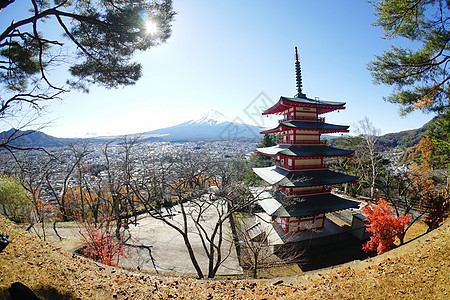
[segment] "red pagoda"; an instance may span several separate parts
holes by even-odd
[[[345,102],[326,101],[308,98],[302,91],[302,80],[297,48],[295,46],[295,61],[297,93],[294,98],[281,97],[277,103],[263,112],[263,115],[276,114],[284,116],[276,127],[262,130],[261,134],[282,134],[282,140],[275,146],[257,149],[258,153],[275,158],[275,166],[264,168],[254,168],[253,172],[275,188],[258,195],[258,203],[271,218],[280,226],[284,233],[294,233],[299,231],[324,228],[325,220],[325,213],[357,207],[359,203],[344,199],[331,193],[333,185],[356,181],[357,177],[347,175],[331,171],[324,163],[324,158],[335,157],[351,157],[354,151],[334,148],[326,145],[321,139],[321,134],[328,133],[341,133],[348,132],[348,126],[337,125],[325,123],[322,114],[345,108]]]

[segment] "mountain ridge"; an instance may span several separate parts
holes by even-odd
[[[45,148],[65,146],[68,143],[83,140],[90,141],[96,143],[116,139],[122,136],[129,136],[140,137],[145,141],[167,141],[172,142],[218,140],[252,140],[257,141],[262,137],[259,126],[238,123],[232,121],[221,113],[212,109],[199,118],[187,121],[176,125],[145,132],[116,136],[102,136],[86,138],[62,138],[54,137],[43,132],[39,131],[11,129],[0,133],[0,141],[5,141],[10,140],[10,145],[18,147],[41,147]]]
[[[234,122],[218,111],[211,110],[199,118],[187,121],[176,125],[145,132],[130,134],[128,136],[140,137],[145,141],[157,141],[180,142],[191,141],[238,140],[246,140],[257,141],[262,138],[259,127],[257,126]],[[8,139],[13,132],[16,136],[10,145],[21,147],[60,147],[72,142],[83,140],[89,141],[95,143],[116,139],[125,135],[117,136],[103,136],[87,138],[57,138],[40,131],[23,131],[11,129],[0,133],[0,140],[3,141]],[[434,119],[421,126],[420,128],[385,134],[379,137],[378,142],[380,146],[389,148],[400,147],[410,147],[418,143],[428,127],[435,119]],[[339,136],[335,137],[328,135],[321,135],[329,140],[342,138]],[[18,135],[23,135],[19,139]]]

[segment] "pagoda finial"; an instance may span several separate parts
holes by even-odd
[[[299,62],[297,46],[295,46],[295,62],[296,80],[297,94],[294,96],[297,98],[306,97],[306,93],[305,95],[302,91],[302,79],[300,62]]]

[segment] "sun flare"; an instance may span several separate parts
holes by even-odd
[[[152,35],[157,33],[158,29],[157,23],[151,20],[149,21],[147,21],[145,25],[147,34],[148,34]]]

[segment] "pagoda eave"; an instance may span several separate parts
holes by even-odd
[[[276,114],[280,114],[289,108],[293,107],[297,107],[316,108],[318,114],[330,112],[336,110],[345,109],[345,102],[339,102],[325,101],[307,98],[293,98],[281,97],[277,103],[262,113],[263,115]]]
[[[286,158],[290,157],[291,158],[293,157],[300,160],[306,159],[317,158],[322,158],[329,157],[327,158],[338,157],[344,157],[351,158],[355,155],[351,154],[343,155],[315,155],[299,157],[299,156],[292,154],[294,155],[280,154],[267,154],[263,152],[257,151],[258,154],[263,155],[268,157],[277,158],[277,157]]]
[[[343,174],[325,169],[325,170],[295,171],[291,171],[274,166],[270,167],[262,168],[253,168],[254,173],[270,184],[280,187],[306,187],[326,185],[333,185],[351,182],[357,180],[358,177]]]
[[[251,192],[256,198],[258,203],[269,216],[285,218],[296,217],[304,217],[317,215],[325,213],[353,208],[357,208],[360,204],[359,202],[345,199],[333,194],[329,193],[299,197],[301,201],[291,201],[280,193],[279,192],[265,191],[260,188],[252,188]]]
[[[276,133],[280,133],[283,131],[291,130],[294,129],[308,131],[319,131],[320,134],[327,133],[347,133],[350,131],[347,129],[337,129],[333,130],[329,129],[312,129],[300,128],[296,128],[284,126],[278,126],[277,128],[266,130],[261,131],[260,134],[267,134]]]
[[[290,157],[290,158],[294,157],[299,160],[302,160],[316,158],[323,158],[328,157],[326,158],[339,157],[344,157],[351,158],[355,155],[351,154],[343,155],[314,155],[301,157],[294,155],[277,154],[273,155],[274,154],[268,154],[258,151],[257,152],[258,154],[263,155],[268,157],[277,158],[277,157],[286,158]]]
[[[328,146],[324,145],[299,145],[301,146],[293,145],[279,145],[275,146],[262,148],[257,148],[256,151],[260,154],[272,157],[282,156],[283,157],[294,157],[297,159],[305,159],[319,157],[353,157],[354,150],[341,149]]]
[[[316,122],[294,121],[286,121],[279,123],[276,127],[263,129],[261,130],[261,134],[274,133],[280,133],[284,131],[291,130],[315,131],[322,133],[330,133],[345,132],[349,132],[348,130],[349,126],[343,125],[338,125],[330,124],[323,122]]]

